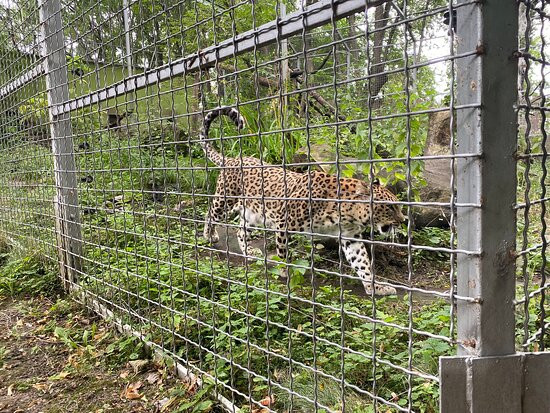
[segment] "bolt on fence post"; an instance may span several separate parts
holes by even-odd
[[[53,156],[56,196],[54,203],[55,213],[57,244],[61,275],[67,289],[76,282],[78,273],[81,269],[82,243],[77,188],[76,166],[70,116],[68,112],[57,115],[52,110],[69,99],[68,78],[60,0],[39,0],[40,27],[44,65]]]

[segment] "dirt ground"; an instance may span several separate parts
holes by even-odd
[[[116,335],[108,325],[70,301],[39,298],[16,300],[0,297],[0,412],[4,413],[127,412],[219,411],[215,403],[203,397],[193,385],[186,385],[172,377],[162,361],[148,360],[138,344],[127,338]]]
[[[425,251],[425,257],[419,257],[414,261],[410,286],[429,290],[444,291],[449,290],[449,262],[448,257],[432,258],[429,253]],[[375,270],[377,279],[383,281],[406,285],[408,284],[409,270],[407,264],[407,250],[403,248],[396,248],[377,245],[375,249]],[[244,265],[244,260],[237,239],[235,230],[222,226],[218,227],[220,241],[213,246],[219,251],[215,254],[222,260],[229,260],[232,264]],[[315,252],[319,260],[317,264],[320,268],[340,272],[340,261],[337,244],[329,239],[315,243],[317,247],[323,247]],[[357,281],[344,278],[343,283],[345,289],[351,291],[358,296],[365,298],[366,294],[361,283]],[[263,236],[256,234],[249,242],[251,247],[259,249],[265,254],[265,247]],[[336,277],[332,278],[326,277],[322,281],[318,279],[314,280],[317,285],[328,284],[339,288],[340,280]],[[275,254],[275,249],[273,236],[269,235],[267,243],[268,256]],[[348,263],[343,258],[343,269],[348,273],[354,273]],[[295,257],[305,253],[308,258],[309,254],[302,250],[292,252]],[[418,299],[430,298],[430,296],[419,293],[415,293]],[[310,284],[309,271],[305,275]],[[405,294],[401,290],[400,295]]]

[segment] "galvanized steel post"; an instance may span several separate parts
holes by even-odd
[[[517,100],[517,59],[513,57],[518,48],[518,6],[515,0],[488,0],[483,2],[462,7],[457,10],[457,53],[476,50],[478,54],[457,60],[457,105],[479,105],[479,107],[457,111],[457,131],[458,153],[481,153],[479,159],[459,159],[457,163],[457,203],[473,203],[482,207],[461,208],[457,216],[458,248],[480,252],[477,256],[458,255],[458,268],[458,295],[479,298],[475,303],[459,301],[457,305],[458,355],[495,356],[515,353],[514,333],[515,261],[516,217],[514,206],[516,195],[516,164],[515,157],[517,134],[515,107]]]
[[[60,0],[39,0],[40,26],[46,85],[53,156],[56,191],[55,208],[58,255],[60,260],[61,274],[67,289],[76,282],[77,276],[81,269],[82,244],[77,189],[77,176],[71,122],[69,113],[54,114],[54,108],[68,101],[69,97],[68,78],[64,35],[63,31]]]
[[[440,366],[441,386],[441,412],[521,411],[521,359],[514,356],[515,350],[514,336],[515,258],[516,220],[514,206],[516,195],[516,167],[515,156],[517,133],[515,106],[517,99],[517,62],[514,56],[518,48],[518,6],[515,0],[489,0],[477,3],[461,0],[462,7],[457,8],[457,54],[477,51],[472,55],[457,60],[456,90],[457,105],[468,105],[470,108],[457,110],[457,153],[480,153],[480,158],[458,159],[457,164],[457,202],[476,206],[458,209],[457,220],[458,248],[478,252],[474,255],[457,255],[457,295],[476,298],[472,301],[458,300],[457,305],[457,329],[458,357],[441,358]]]
[[[457,330],[458,356],[440,358],[441,397],[440,404],[443,413],[530,412],[547,411],[550,407],[550,393],[541,390],[544,383],[533,379],[550,361],[550,354],[516,353],[514,305],[516,278],[515,264],[516,216],[514,206],[516,199],[516,174],[517,122],[516,110],[517,98],[518,2],[514,0],[487,0],[470,4],[470,0],[461,0],[457,9],[457,54],[476,51],[475,55],[457,59],[457,104],[469,107],[457,110],[457,153],[480,153],[480,158],[457,160],[457,202],[476,206],[459,209],[457,222],[458,248],[478,252],[474,255],[459,255],[457,259],[457,295],[475,298],[471,301],[457,300]]]

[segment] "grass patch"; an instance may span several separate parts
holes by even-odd
[[[14,297],[21,296],[44,295],[52,296],[61,291],[61,287],[57,269],[52,262],[45,258],[41,252],[36,252],[29,255],[23,255],[7,247],[4,251],[0,253],[0,260],[2,264],[0,267],[0,295]]]

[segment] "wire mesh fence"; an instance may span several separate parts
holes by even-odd
[[[457,352],[457,305],[482,302],[483,297],[460,295],[455,288],[461,257],[480,257],[480,249],[460,247],[456,219],[482,204],[457,199],[457,163],[479,162],[484,154],[457,147],[457,119],[481,109],[480,101],[457,99],[457,78],[466,61],[484,54],[479,46],[457,49],[457,17],[480,7],[476,1],[283,1],[129,0],[125,3],[105,1],[10,0],[0,4],[0,128],[1,134],[0,217],[2,238],[11,246],[36,251],[61,266],[63,278],[84,302],[172,357],[189,377],[200,377],[227,411],[438,411],[438,357]],[[548,143],[545,127],[547,4],[525,1],[520,7],[518,137],[517,348],[545,349],[546,332]]]
[[[545,94],[549,92],[545,78],[548,71],[548,64],[546,58],[549,29],[548,5],[536,2],[521,2],[519,14],[520,46],[518,54],[520,58],[520,95],[518,109],[519,134],[518,139],[518,200],[517,204],[518,228],[518,270],[521,286],[517,299],[517,308],[522,324],[520,335],[523,349],[545,350],[548,344],[548,323],[546,290],[548,286],[547,278],[549,274],[548,259],[548,213],[546,205],[548,200],[548,151],[550,147],[546,129],[547,104]]]

